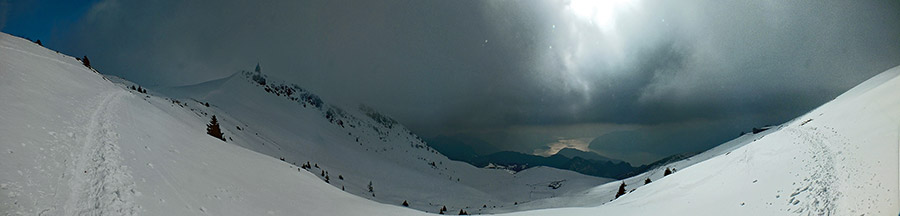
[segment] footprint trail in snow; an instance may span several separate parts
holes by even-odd
[[[102,95],[98,107],[94,110],[86,127],[86,135],[83,140],[80,152],[73,152],[76,165],[70,172],[73,176],[69,183],[72,190],[71,194],[65,205],[66,215],[137,215],[140,207],[135,204],[134,199],[139,193],[135,191],[131,174],[127,166],[122,165],[122,159],[119,152],[119,147],[117,143],[118,135],[115,131],[114,111],[117,107],[121,97],[125,96],[126,92],[118,91],[112,91]]]

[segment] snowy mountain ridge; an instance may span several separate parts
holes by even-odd
[[[898,143],[900,139],[900,100],[893,95],[900,90],[900,67],[888,70],[807,114],[763,132],[744,135],[708,151],[618,182],[540,166],[512,174],[504,170],[477,168],[431,151],[401,125],[383,124],[388,119],[368,116],[365,108],[329,112],[327,103],[317,109],[288,83],[292,93],[285,97],[282,83],[268,76],[262,85],[251,71],[204,83],[168,89],[151,89],[148,94],[130,90],[127,81],[112,82],[69,57],[6,34],[0,34],[0,102],[0,175],[0,214],[22,215],[425,215],[447,206],[447,213],[505,213],[517,215],[791,215],[820,214],[853,215],[892,215],[900,211],[898,192]],[[211,115],[216,115],[227,138],[225,142],[204,133]],[[612,198],[623,181],[629,193],[617,199]],[[665,167],[677,170],[663,178]],[[309,161],[315,166],[308,168],[298,166]],[[405,200],[411,207],[399,206]]]
[[[231,76],[194,85],[165,89],[150,89],[145,93],[129,89],[133,83],[114,77],[99,76],[73,58],[53,52],[22,39],[2,34],[3,100],[15,102],[2,105],[4,121],[18,124],[5,124],[3,145],[17,156],[0,159],[0,168],[23,174],[0,176],[0,181],[14,188],[14,193],[44,191],[48,188],[73,188],[60,183],[74,181],[93,172],[69,164],[79,158],[90,160],[102,158],[111,163],[117,154],[124,159],[97,173],[120,170],[132,176],[133,183],[120,183],[134,186],[135,200],[101,199],[113,203],[127,203],[142,214],[190,215],[202,213],[247,215],[256,210],[271,209],[278,215],[301,209],[294,203],[319,197],[302,198],[271,191],[277,187],[285,193],[323,184],[339,192],[394,205],[407,201],[410,208],[434,212],[445,206],[452,211],[463,209],[471,213],[499,211],[519,203],[583,190],[610,180],[549,168],[539,168],[513,174],[500,170],[481,169],[467,164],[450,160],[431,149],[398,123],[370,108],[344,109],[324,102],[312,93],[262,74],[266,84],[253,79],[254,72],[237,73]],[[23,209],[33,213],[45,210],[53,214],[77,213],[78,202],[56,197],[17,195],[1,202],[14,206],[5,209]],[[39,160],[22,164],[22,158],[41,158],[44,150],[72,152],[69,148],[118,149],[112,153],[88,157],[76,154],[43,155],[58,159],[58,164]],[[217,118],[226,143],[207,135],[205,129],[214,114]],[[44,122],[51,124],[37,130],[68,137],[43,137],[41,133],[16,127],[19,123]],[[273,208],[257,197],[267,193],[292,204]],[[102,133],[86,131],[83,126],[99,120],[82,116],[91,116],[96,112],[103,120]],[[68,107],[76,111],[44,110],[39,107]],[[555,189],[546,185],[563,180],[565,184]],[[246,187],[270,188],[269,192],[252,190]],[[57,183],[40,183],[33,179],[47,179]],[[64,208],[55,203],[76,203]],[[104,139],[95,139],[96,134],[106,134]],[[247,203],[250,196],[260,200]],[[129,194],[116,189],[115,194]],[[244,156],[247,150],[257,153]],[[103,97],[99,95],[119,95],[115,97]],[[208,182],[198,187],[197,182]]]

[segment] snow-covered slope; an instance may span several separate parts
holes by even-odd
[[[128,89],[133,83],[113,77],[103,77],[72,58],[41,47],[21,38],[0,34],[0,138],[3,155],[0,159],[0,214],[78,215],[82,214],[209,215],[295,215],[302,212],[318,215],[377,214],[424,214],[409,208],[436,212],[444,205],[452,213],[464,208],[470,213],[487,212],[512,206],[516,203],[581,191],[610,180],[544,167],[513,174],[500,170],[482,169],[450,160],[436,152],[399,124],[368,109],[343,109],[307,95],[299,100],[267,91],[244,73],[192,86],[169,89],[174,98],[164,97],[152,89],[146,94]],[[206,134],[206,125],[213,114],[217,116],[228,141],[223,142]],[[314,165],[306,170],[298,166],[308,161]],[[405,200],[410,204],[410,208],[398,206]],[[369,192],[370,181],[374,192]]]
[[[900,67],[888,70],[807,114],[761,133],[745,135],[711,150],[624,180],[630,193],[612,200],[619,183],[555,169],[540,167],[513,174],[502,170],[481,169],[445,159],[400,125],[385,124],[390,119],[373,117],[371,110],[343,109],[324,103],[317,107],[304,98],[273,94],[254,82],[251,73],[242,73],[201,84],[171,89],[151,89],[148,95],[129,90],[127,81],[103,77],[74,59],[19,38],[0,33],[0,215],[422,215],[446,205],[452,214],[464,207],[468,213],[505,212],[516,215],[849,215],[896,215],[900,209],[900,159],[900,97]],[[227,142],[206,135],[205,126],[211,115],[219,116]],[[308,161],[319,166],[306,170],[297,166]],[[664,168],[677,168],[676,173],[663,177]],[[325,170],[330,178],[327,184],[319,174]],[[397,206],[406,199],[412,208]],[[368,190],[369,181],[373,186],[375,197]],[[642,184],[649,177],[653,183]]]
[[[518,215],[590,215],[597,214],[622,215],[880,215],[897,215],[900,210],[900,146],[900,82],[900,67],[895,67],[872,78],[813,111],[763,133],[746,135],[690,159],[672,164],[668,167],[679,167],[677,172],[662,178],[652,171],[625,181],[630,191],[636,185],[642,185],[632,192],[604,205],[583,202],[592,198],[596,200],[610,199],[621,182],[614,182],[595,188],[583,195],[538,201],[546,207],[561,203],[580,202],[583,207],[547,209],[512,213]],[[643,186],[644,176],[650,176],[654,182]]]
[[[587,207],[596,206],[607,203],[615,199],[615,195],[621,183],[625,182],[627,191],[638,190],[645,185],[645,180],[649,178],[653,183],[659,180],[665,176],[665,169],[671,169],[676,173],[680,170],[691,166],[717,156],[729,154],[733,150],[756,140],[776,130],[770,129],[756,134],[748,133],[737,138],[706,151],[683,160],[679,160],[656,167],[650,170],[619,181],[615,181],[602,185],[577,193],[571,193],[561,196],[533,201],[524,203],[515,208],[503,209],[509,212],[533,209],[540,209],[566,207]]]
[[[245,71],[220,79],[194,85],[160,89],[163,94],[178,98],[181,102],[166,106],[192,110],[203,120],[208,120],[207,113],[215,113],[221,121],[229,142],[298,165],[311,163],[310,172],[318,174],[322,178],[328,177],[328,183],[347,192],[388,204],[398,205],[406,201],[413,208],[436,213],[443,205],[453,212],[465,208],[468,213],[494,212],[513,207],[518,203],[553,197],[585,190],[611,180],[583,175],[575,172],[543,167],[515,173],[492,169],[482,169],[463,162],[453,161],[437,152],[396,121],[368,107],[335,105],[297,85],[283,82],[259,72]],[[369,193],[368,186],[371,181],[374,191]],[[549,187],[558,183],[560,187]]]
[[[228,144],[206,135],[201,121],[188,112],[175,112],[157,107],[165,100],[129,91],[106,80],[74,59],[43,48],[23,39],[0,33],[0,147],[0,215],[298,215],[417,215],[422,213],[411,209],[376,203],[329,186],[309,172],[298,172],[297,168],[271,157]]]

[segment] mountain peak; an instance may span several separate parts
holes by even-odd
[[[608,161],[616,163],[623,162],[620,160],[614,159],[607,157],[601,155],[594,152],[590,152],[579,150],[581,149],[571,148],[567,147],[562,149],[555,154],[569,158],[580,157],[584,159],[590,160],[601,161]]]

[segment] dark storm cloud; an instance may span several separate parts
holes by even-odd
[[[553,143],[591,143],[591,148],[601,153],[621,155],[628,160],[644,162],[671,154],[708,148],[754,126],[780,123],[823,103],[856,84],[900,62],[900,22],[898,1],[864,2],[830,1],[692,1],[662,2],[633,0],[615,8],[613,16],[593,20],[578,16],[570,1],[188,1],[108,1],[98,3],[81,21],[63,51],[75,55],[88,54],[102,72],[119,75],[146,85],[181,85],[222,77],[261,62],[264,72],[301,84],[331,99],[370,104],[425,136],[462,134],[482,139],[500,148],[531,153]],[[638,135],[645,141],[627,145],[621,138],[603,136],[610,133]]]
[[[420,130],[435,131],[450,127],[464,127],[474,124],[494,123],[502,125],[495,117],[490,121],[479,120],[492,116],[480,114],[487,110],[492,114],[516,112],[525,94],[536,94],[530,77],[531,46],[536,42],[511,40],[491,40],[500,37],[487,30],[479,3],[474,2],[364,1],[331,1],[259,3],[232,1],[209,3],[193,2],[133,2],[107,1],[99,4],[86,16],[70,51],[90,54],[104,72],[120,75],[148,85],[169,85],[186,84],[228,75],[238,70],[250,68],[259,60],[265,72],[299,83],[327,96],[372,104]],[[500,104],[513,105],[508,111],[498,112]]]

